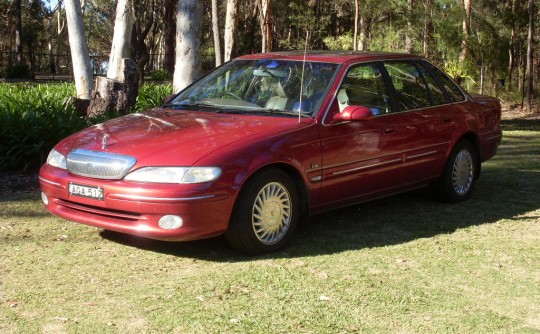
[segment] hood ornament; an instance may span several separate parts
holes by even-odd
[[[102,150],[106,149],[107,145],[107,141],[110,136],[106,134],[106,135],[103,136],[102,143]]]

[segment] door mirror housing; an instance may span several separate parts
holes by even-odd
[[[372,112],[369,108],[364,106],[359,106],[352,105],[348,106],[340,113],[335,114],[331,123],[335,123],[351,121],[353,122],[358,121],[364,121],[371,120],[374,116]]]

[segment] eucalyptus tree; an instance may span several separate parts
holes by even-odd
[[[77,93],[77,98],[84,100],[89,100],[93,86],[93,76],[84,29],[82,17],[81,6],[79,0],[65,0],[66,15],[69,39],[75,84]]]
[[[173,79],[173,91],[177,92],[184,88],[200,76],[201,72],[201,34],[202,12],[202,4],[197,0],[179,0],[178,5],[176,21],[176,54],[175,69]]]
[[[226,13],[225,23],[224,38],[224,60],[226,61],[230,60],[234,52],[235,47],[235,43],[236,31],[238,19],[238,0],[227,0]]]
[[[222,64],[222,58],[221,41],[220,37],[219,16],[219,9],[217,0],[212,0],[211,5],[212,15],[212,27],[214,44],[215,62],[216,67]]]

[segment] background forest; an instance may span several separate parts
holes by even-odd
[[[165,97],[181,88],[222,62],[243,54],[285,50],[363,50],[408,52],[423,55],[454,77],[459,77],[462,85],[471,92],[494,95],[530,114],[537,112],[533,98],[540,81],[540,49],[538,41],[538,0],[280,0],[82,0],[0,0],[0,78],[7,82],[20,81],[25,83],[0,83],[0,171],[13,169],[34,170],[43,162],[49,151],[60,139],[87,126],[127,112],[137,112],[163,103]],[[133,75],[121,88],[124,99],[112,100],[108,80],[118,80],[122,61],[127,58]],[[80,25],[79,33],[70,33],[74,20]],[[44,84],[51,81],[69,81],[63,84]],[[134,15],[122,15],[117,14],[128,10]],[[74,10],[80,12],[75,20],[72,14]],[[117,58],[112,50],[121,50]]]
[[[464,86],[470,90],[500,95],[516,100],[524,94],[526,81],[528,34],[532,27],[533,60],[530,74],[538,80],[540,76],[539,47],[534,37],[539,25],[537,8],[534,0],[316,0],[202,0],[201,56],[203,72],[220,63],[224,52],[233,56],[264,51],[304,49],[308,32],[308,49],[399,51],[422,54],[452,75],[462,77]],[[0,71],[3,77],[10,78],[24,76],[34,77],[42,75],[72,75],[64,6],[54,1],[26,0],[0,0]],[[138,0],[133,5],[135,21],[131,39],[132,54],[144,78],[169,79],[174,70],[175,25],[178,0]],[[81,2],[86,37],[94,74],[101,74],[105,72],[111,46],[116,5],[112,0],[86,0]],[[232,24],[224,18],[232,12]],[[231,40],[225,42],[225,48],[221,47],[224,37]]]

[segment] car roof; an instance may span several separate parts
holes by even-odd
[[[361,61],[385,60],[394,59],[420,59],[421,57],[416,55],[401,53],[382,52],[360,51],[318,51],[308,50],[305,54],[306,61],[315,61],[337,63],[344,63],[352,60]],[[282,51],[280,52],[274,52],[254,54],[239,57],[236,59],[276,59],[299,60],[304,60],[304,51]]]

